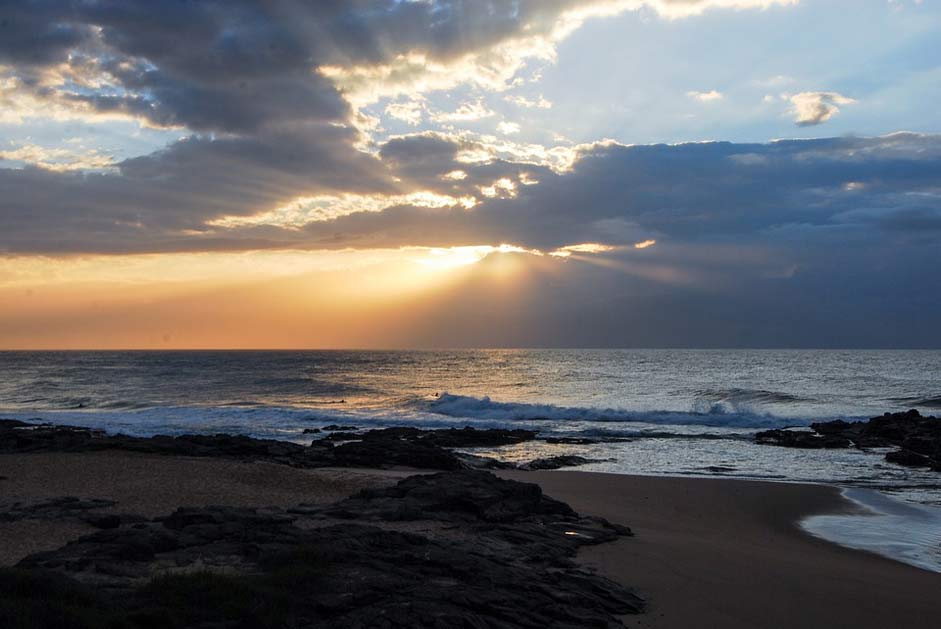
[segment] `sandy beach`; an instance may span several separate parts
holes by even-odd
[[[511,472],[500,474],[515,480],[538,483],[548,495],[566,502],[581,513],[600,516],[632,528],[636,536],[580,550],[579,561],[616,581],[639,591],[650,603],[647,614],[622,618],[628,627],[932,627],[941,609],[938,598],[941,576],[870,554],[846,549],[811,537],[799,529],[797,521],[808,514],[837,512],[852,508],[834,487],[727,480],[628,476],[574,472]],[[389,485],[412,473],[407,470],[330,469],[304,470],[274,464],[113,452],[3,455],[0,459],[0,493],[4,503],[68,495],[117,501],[111,511],[156,516],[185,505],[279,506],[336,501],[363,488]],[[27,520],[0,524],[0,564],[11,565],[29,553],[55,548],[93,529],[73,522]]]
[[[848,627],[932,627],[941,613],[941,575],[813,538],[798,528],[799,518],[818,513],[834,513],[855,508],[841,497],[838,489],[830,486],[711,479],[630,476],[567,472],[506,473],[507,477],[539,483],[546,493],[571,504],[576,510],[629,524],[637,536],[581,551],[580,559],[616,581],[629,583],[648,596],[651,605],[648,614],[622,619],[628,627],[684,628],[689,627]]]

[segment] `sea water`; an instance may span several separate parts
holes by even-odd
[[[619,439],[590,445],[552,445],[536,442],[476,452],[515,461],[559,454],[577,454],[602,461],[579,469],[616,473],[731,477],[832,483],[848,488],[876,490],[928,510],[941,505],[941,474],[886,463],[881,452],[850,450],[806,451],[755,445],[753,435],[761,429],[802,426],[838,418],[854,420],[911,408],[941,415],[941,351],[733,350],[470,350],[466,351],[344,351],[0,352],[0,417],[67,423],[138,435],[227,432],[302,442],[312,439],[303,430],[340,422],[365,428],[411,425],[427,428],[474,426],[528,428],[549,436]],[[941,530],[934,538],[930,529],[918,539],[941,542]]]

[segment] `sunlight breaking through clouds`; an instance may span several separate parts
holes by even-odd
[[[8,150],[0,150],[0,162],[5,161],[35,166],[55,172],[61,172],[75,170],[106,170],[114,167],[114,161],[110,156],[104,155],[94,149],[80,148],[45,147],[33,144],[20,144]]]
[[[465,83],[485,90],[499,92],[514,86],[519,79],[518,74],[530,61],[552,62],[556,59],[557,45],[591,19],[608,18],[630,11],[648,10],[661,17],[671,20],[693,17],[712,9],[765,9],[775,6],[797,5],[800,0],[570,0],[556,3],[529,3],[526,12],[514,16],[519,25],[518,30],[501,40],[450,59],[436,59],[420,49],[403,52],[382,63],[353,65],[323,64],[316,69],[319,73],[335,82],[355,107],[361,107],[387,97],[394,97],[403,94],[419,94],[450,89]]]
[[[483,296],[505,276],[506,294],[531,304],[533,317],[564,314],[571,305],[620,299],[639,327],[659,325],[658,312],[687,313],[694,302],[719,321],[730,303],[758,327],[781,300],[821,319],[831,296],[861,313],[877,290],[898,302],[919,294],[919,312],[937,313],[937,300],[923,291],[935,279],[941,231],[937,68],[931,66],[941,10],[929,3],[858,0],[850,13],[825,0],[373,0],[326,2],[208,0],[166,3],[126,0],[111,2],[7,2],[0,28],[0,284],[10,281],[3,306],[21,314],[40,301],[41,288],[54,285],[74,296],[73,308],[87,308],[89,299],[67,281],[135,283],[164,289],[167,281],[204,282],[207,295],[244,278],[261,286],[287,275],[297,280],[281,294],[320,305],[340,294],[355,304],[394,299],[404,286],[431,301],[470,285]],[[861,323],[856,336],[904,327]],[[320,281],[339,268],[344,278]]]
[[[251,216],[228,216],[206,222],[209,226],[229,229],[241,227],[266,225],[287,228],[299,228],[314,222],[335,220],[340,217],[362,212],[379,212],[395,206],[406,205],[423,208],[447,208],[460,207],[464,209],[471,209],[479,202],[472,196],[455,197],[428,191],[420,191],[401,195],[360,195],[352,194],[315,196],[296,199],[289,204],[264,213]]]

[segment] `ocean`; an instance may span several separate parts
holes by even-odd
[[[857,419],[909,408],[941,413],[941,351],[725,350],[477,350],[469,351],[338,351],[0,352],[0,416],[73,424],[138,435],[228,432],[303,442],[310,439],[302,430],[337,423],[369,427],[413,425],[429,428],[460,427],[526,427],[547,435],[631,439],[589,446],[552,446],[553,450],[609,460],[585,468],[599,471],[642,474],[709,475],[826,482],[883,489],[919,502],[941,502],[937,474],[882,463],[880,454],[851,451],[812,452],[753,445],[751,438],[756,431],[838,418]],[[496,449],[491,454],[518,461],[545,453],[546,443]]]
[[[0,352],[0,417],[77,425],[136,435],[226,432],[305,443],[316,437],[302,431],[335,423],[370,428],[392,426],[529,428],[547,436],[616,440],[584,445],[534,442],[473,452],[516,462],[561,454],[577,454],[600,461],[578,469],[611,473],[721,477],[837,484],[872,517],[823,516],[804,523],[811,533],[941,572],[941,473],[887,464],[881,451],[788,449],[754,444],[754,433],[769,428],[806,426],[815,421],[838,419],[854,420],[911,408],[941,415],[941,351],[731,350],[471,350],[457,351],[149,351]]]

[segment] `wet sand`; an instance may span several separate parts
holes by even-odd
[[[798,529],[797,520],[807,515],[853,509],[834,487],[706,479],[625,476],[578,472],[502,472],[505,477],[541,484],[546,493],[568,503],[581,513],[596,515],[630,526],[637,536],[582,550],[578,559],[609,577],[634,588],[648,598],[651,610],[643,616],[623,618],[627,627],[934,627],[941,616],[941,576],[868,553],[846,549],[812,537]],[[287,506],[302,502],[333,502],[361,489],[391,483],[412,472],[349,469],[303,470],[273,464],[115,452],[2,455],[0,464],[0,503],[67,496],[116,500],[112,511],[153,516],[169,513],[179,506],[231,505],[240,506]],[[10,565],[32,552],[55,548],[93,529],[78,523],[27,520],[0,524],[0,565]]]
[[[623,618],[627,627],[688,628],[828,627],[879,628],[936,627],[941,617],[941,575],[871,554],[844,548],[806,535],[797,525],[800,518],[817,513],[833,513],[856,508],[835,487],[716,479],[645,477],[575,472],[510,472],[505,477],[539,483],[547,494],[569,503],[575,509],[629,525],[637,536],[581,551],[579,558],[609,577],[639,589],[651,602],[647,615]]]

